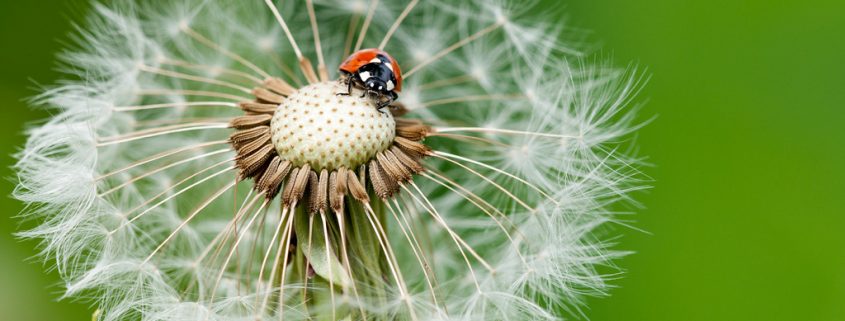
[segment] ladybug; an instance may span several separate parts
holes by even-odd
[[[368,94],[376,98],[376,104],[378,109],[388,106],[398,97],[397,93],[401,91],[402,81],[402,76],[399,64],[387,52],[377,49],[365,49],[354,53],[341,64],[339,69],[347,83],[347,93],[340,93],[340,95],[350,95],[353,85],[365,91],[362,97]]]

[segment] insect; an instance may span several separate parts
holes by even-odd
[[[378,49],[365,49],[354,53],[341,64],[339,69],[346,79],[348,89],[347,93],[339,93],[342,95],[350,95],[353,85],[366,91],[361,96],[370,95],[376,98],[376,104],[378,109],[388,106],[398,97],[397,93],[401,91],[402,81],[402,74],[398,63],[387,53]]]

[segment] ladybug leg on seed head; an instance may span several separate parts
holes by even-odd
[[[378,98],[377,105],[377,109],[382,109],[382,108],[390,106],[398,96],[393,92],[392,92],[385,93],[379,93]]]
[[[344,93],[341,92],[336,94],[342,96],[347,96],[351,95],[351,92],[353,84],[353,76],[348,74],[345,72],[343,72],[344,76],[340,79],[342,83],[344,81],[345,81],[347,85],[347,91],[348,92]]]
[[[346,96],[347,96],[351,95],[352,83],[352,79],[350,78],[348,78],[346,82],[347,82],[347,92],[345,93],[337,93],[337,95]]]
[[[386,107],[392,104],[398,97],[398,96],[395,92],[391,91],[382,95],[380,98],[380,108]]]

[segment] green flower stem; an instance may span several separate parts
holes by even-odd
[[[325,213],[325,228],[321,213],[309,214],[306,206],[298,206],[294,214],[294,228],[297,244],[289,282],[300,282],[309,285],[300,291],[308,312],[313,320],[350,319],[362,319],[360,310],[347,304],[341,304],[345,297],[357,300],[356,296],[361,298],[362,302],[355,304],[373,304],[386,307],[388,300],[387,278],[388,264],[387,257],[382,250],[377,233],[373,229],[365,206],[357,201],[346,199],[344,213],[343,235],[347,238],[346,243],[349,262],[344,262],[344,256],[341,250],[341,226],[335,213]],[[387,226],[385,208],[382,201],[371,195],[371,206],[378,222],[383,226]],[[332,294],[336,303],[334,312],[324,308],[331,305]],[[312,288],[329,289],[328,291],[313,291]],[[309,265],[313,272],[310,278],[308,269]]]

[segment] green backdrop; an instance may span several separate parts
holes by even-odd
[[[651,234],[625,229],[620,248],[638,252],[618,263],[628,271],[608,298],[592,299],[586,314],[593,320],[845,320],[845,128],[845,1],[718,0],[704,1],[652,0],[566,0],[569,22],[590,32],[590,40],[602,43],[600,55],[613,58],[621,67],[632,61],[647,68],[652,77],[642,96],[648,102],[641,113],[658,117],[639,133],[639,147],[655,166],[647,169],[657,187],[636,197],[648,207],[639,213],[636,225]],[[22,126],[47,114],[27,109],[23,99],[36,93],[37,82],[48,83],[56,79],[53,58],[70,29],[89,8],[81,1],[5,1],[0,2],[0,63],[0,99],[4,108],[0,122],[0,174],[10,179],[0,189],[7,196],[13,187],[10,155],[23,143]],[[35,243],[16,241],[11,234],[18,228],[19,203],[3,197],[0,206],[5,214],[0,217],[0,319],[13,321],[90,320],[91,308],[84,304],[55,300],[60,294],[59,280],[32,259]]]

